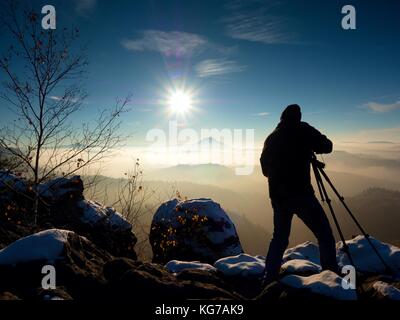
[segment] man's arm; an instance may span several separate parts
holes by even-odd
[[[322,134],[316,129],[308,124],[309,136],[311,143],[311,147],[314,152],[318,154],[327,153],[331,153],[333,149],[333,145],[332,141]]]
[[[265,177],[268,177],[269,168],[270,156],[270,149],[268,146],[268,138],[267,138],[264,143],[264,146],[261,154],[260,161],[262,172]]]

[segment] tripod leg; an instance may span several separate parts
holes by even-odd
[[[377,256],[384,266],[386,270],[390,273],[394,272],[393,271],[385,261],[370,239],[370,238],[369,234],[367,234],[358,221],[344,200],[344,197],[339,194],[339,193],[331,181],[328,176],[322,168],[317,168],[319,169],[319,171],[328,183],[342,204],[352,219],[363,235]]]
[[[355,266],[354,262],[350,253],[349,247],[346,243],[343,233],[341,229],[333,208],[331,202],[331,200],[328,195],[325,187],[322,180],[319,170],[314,171],[317,182],[319,184],[320,188],[328,206],[336,227],[338,231],[340,237],[343,244],[343,250],[347,255],[352,265]]]
[[[317,179],[317,175],[319,175],[318,173],[318,169],[315,163],[313,162],[312,161],[312,166],[315,178],[316,178],[316,181],[318,189],[321,199],[322,202],[325,202],[325,199],[322,191],[321,186],[320,184],[322,179]]]

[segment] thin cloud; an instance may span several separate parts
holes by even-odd
[[[88,15],[91,11],[93,11],[97,4],[97,0],[75,0],[75,10],[79,15],[84,16]]]
[[[395,144],[394,142],[390,141],[369,141],[366,143],[371,144]]]
[[[65,101],[75,103],[79,101],[79,99],[77,98],[65,98],[58,96],[52,96],[48,97],[52,100],[57,101]]]
[[[269,115],[269,113],[267,112],[260,112],[253,115],[256,115],[254,116],[265,117]]]
[[[155,30],[147,30],[143,32],[141,37],[137,39],[123,40],[121,44],[125,49],[133,51],[152,51],[159,52],[166,56],[174,56],[179,57],[190,56],[197,52],[206,46],[208,43],[207,39],[199,35],[185,32],[173,31],[168,32]]]
[[[268,44],[284,44],[293,42],[295,37],[294,34],[285,30],[285,24],[283,19],[281,18],[269,15],[256,13],[252,14],[238,14],[226,20],[227,24],[226,29],[228,36],[229,36],[235,39],[245,40],[253,42],[258,42]]]
[[[271,12],[274,6],[279,6],[282,3],[274,1],[266,3],[261,1],[252,1],[248,2],[242,1],[236,1],[226,7],[230,15],[222,20],[225,25],[226,34],[232,38],[237,39],[268,44],[277,44],[294,43],[296,36],[293,32],[288,29],[287,23],[287,19],[281,16],[272,14]]]
[[[396,102],[391,104],[387,104],[372,102],[367,103],[366,106],[372,111],[376,113],[385,113],[390,112],[396,110],[400,110],[400,101],[398,101]]]
[[[196,72],[199,77],[210,77],[222,75],[232,73],[241,72],[246,70],[246,66],[240,65],[235,61],[224,59],[208,59],[202,61],[196,65]]]

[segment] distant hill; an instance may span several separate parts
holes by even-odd
[[[234,168],[216,164],[199,164],[197,165],[179,165],[153,171],[146,173],[146,180],[152,180],[172,182],[190,182],[213,185],[222,188],[231,190],[242,193],[260,193],[264,195],[268,193],[267,184],[267,179],[262,175],[260,166],[255,166],[252,174],[247,176],[236,176]],[[333,165],[331,166],[328,162],[327,172],[334,183],[345,196],[353,196],[363,191],[369,187],[379,187],[396,190],[400,190],[400,183],[395,181],[370,177],[365,175],[357,174],[350,172],[340,172],[335,170]]]
[[[379,188],[369,188],[360,194],[350,198],[348,200],[352,210],[362,224],[366,226],[368,232],[389,242],[392,241],[397,244],[400,240],[400,192]]]
[[[368,155],[362,154],[355,154],[344,151],[335,151],[330,155],[326,157],[329,157],[329,161],[336,162],[340,162],[349,166],[360,167],[382,167],[390,169],[400,169],[400,160],[392,159],[382,158],[375,156]]]
[[[150,180],[161,180],[173,182],[176,181],[187,181],[201,183],[213,184],[217,184],[226,181],[230,181],[235,177],[234,170],[228,167],[222,165],[209,163],[211,164],[187,165],[183,164],[162,169],[147,173],[147,178]]]
[[[352,212],[366,232],[384,241],[396,244],[400,244],[400,192],[379,188],[370,188],[355,196],[346,198],[345,200]],[[357,235],[361,233],[343,207],[336,198],[332,197],[334,209],[343,232],[346,238],[351,238],[352,235]],[[301,222],[296,219],[294,227],[297,240],[298,242],[309,240],[313,238],[312,234],[309,231]],[[331,221],[332,228],[336,231],[336,239],[339,239],[336,229],[332,221],[328,207],[325,204],[324,208],[326,213]]]

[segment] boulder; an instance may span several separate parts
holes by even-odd
[[[172,260],[193,261],[198,261],[211,264],[221,258],[239,254],[243,252],[235,226],[227,214],[219,204],[209,199],[201,198],[181,201],[175,198],[161,205],[153,217],[149,239],[153,250],[153,262],[164,264]]]
[[[0,295],[0,300],[19,300],[21,299],[17,297],[17,296],[10,292],[6,291],[7,292],[1,292]]]
[[[137,265],[135,261],[130,259],[124,258],[116,258],[106,263],[103,267],[103,271],[104,275],[108,282],[113,283],[119,281],[126,271],[136,268]]]
[[[188,261],[170,260],[165,266],[169,272],[173,273],[177,273],[182,271],[185,270],[204,270],[212,272],[217,272],[216,268],[211,265],[204,263],[203,263],[196,261]]]
[[[175,274],[177,280],[185,280],[198,282],[212,284],[220,288],[222,288],[228,291],[232,291],[230,284],[222,279],[219,274],[215,272],[210,270],[198,269],[185,269]]]
[[[32,220],[33,215],[31,213],[33,194],[32,189],[27,181],[20,176],[7,171],[0,170],[0,223],[11,223],[20,224],[27,220]]]
[[[70,178],[58,178],[50,181],[40,186],[41,194],[49,205],[47,209],[47,213],[42,214],[39,222],[43,225],[49,224],[57,228],[72,230],[80,235],[84,236],[100,247],[106,250],[114,256],[122,256],[136,259],[136,254],[134,249],[137,239],[132,232],[132,225],[127,221],[114,209],[103,205],[97,202],[84,199],[83,192],[83,182],[79,176],[75,176]]]
[[[45,183],[43,183],[38,186],[38,190],[41,198],[45,199],[47,203],[55,203],[64,201],[72,199],[76,201],[84,199],[83,194],[84,189],[83,182],[79,176],[74,176],[69,178],[65,177],[61,177],[53,179]]]
[[[89,239],[98,246],[106,250],[113,255],[117,257],[125,257],[136,260],[137,256],[134,249],[137,239],[132,230],[132,225],[126,220],[113,208],[104,206],[97,202],[84,200],[77,202],[75,210],[79,213],[78,220],[70,221],[67,225],[70,229],[75,230]]]
[[[26,193],[28,189],[28,183],[23,179],[21,177],[14,174],[10,172],[2,170],[0,170],[0,199],[2,202],[8,200],[17,194]]]
[[[366,279],[362,285],[362,293],[364,299],[385,301],[396,300],[400,300],[400,282],[396,279],[390,276],[375,276]]]
[[[345,241],[348,247],[356,268],[357,272],[372,274],[383,274],[387,273],[385,266],[380,260],[374,250],[363,235],[358,235],[352,239]],[[369,239],[382,258],[389,267],[393,273],[400,275],[400,248],[395,246],[378,240],[370,236]],[[351,264],[347,255],[342,249],[343,244],[340,240],[337,244],[338,260],[340,266],[348,265]]]
[[[311,300],[313,303],[324,302],[332,302],[334,299],[330,297],[313,292],[308,288],[304,287],[298,288],[286,285],[283,282],[275,281],[264,288],[261,292],[255,299],[258,301],[268,303],[272,303],[276,302],[280,303],[285,302],[293,302],[297,304],[300,302],[310,303]]]
[[[0,222],[0,249],[5,247],[17,240],[28,235],[41,231],[41,228],[34,225],[18,224],[12,221]]]
[[[227,276],[253,277],[262,277],[264,273],[265,269],[265,257],[261,256],[253,256],[243,253],[238,255],[229,257],[222,258],[214,263],[214,267],[218,269],[222,273]]]
[[[71,231],[56,229],[50,229],[20,239],[0,251],[0,290],[6,291],[13,290],[20,297],[24,299],[35,299],[38,295],[38,289],[44,276],[42,269],[45,264],[54,266],[56,274],[56,286],[65,288],[65,293],[61,298],[69,297],[88,300],[96,298],[101,299],[103,295],[106,281],[102,272],[104,264],[113,258],[109,253],[96,247],[93,243]]]
[[[295,275],[288,275],[281,279],[281,282],[286,285],[295,288],[303,289],[307,289],[316,294],[335,299],[340,300],[357,300],[357,295],[356,290],[352,289],[345,289],[342,285],[342,278],[333,272],[328,270],[327,270],[317,274],[306,277]]]
[[[154,302],[161,301],[183,301],[189,299],[239,299],[239,296],[219,287],[213,283],[179,279],[173,275],[164,267],[158,264],[137,262],[136,266],[125,271],[119,278],[113,273],[113,281],[109,281],[109,295],[110,299],[120,301],[150,301]],[[120,271],[124,270],[121,267]]]
[[[321,266],[308,260],[302,259],[292,259],[294,260],[289,260],[283,264],[282,263],[281,269],[281,273],[286,274],[294,274],[306,276],[317,273],[321,272]]]
[[[0,171],[0,221],[8,225],[4,227],[0,224],[0,249],[21,237],[43,230],[53,228],[71,230],[93,242],[113,255],[136,259],[136,254],[134,249],[137,239],[132,232],[132,225],[126,220],[114,209],[94,201],[86,200],[83,194],[84,189],[82,180],[79,176],[56,178],[40,184],[37,187],[40,199],[36,218],[33,209],[33,203],[35,196],[32,186],[25,180],[11,173]]]
[[[291,260],[307,260],[318,265],[320,264],[319,249],[318,245],[312,242],[308,241],[305,242],[297,245],[291,248],[286,249],[284,253],[283,259],[283,263]]]

